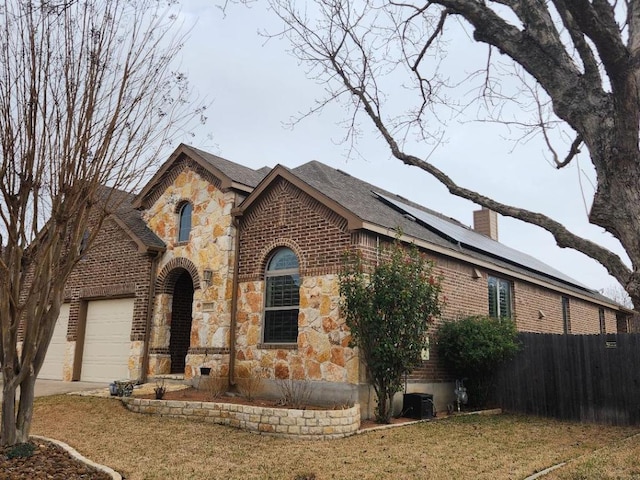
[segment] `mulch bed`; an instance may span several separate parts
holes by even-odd
[[[67,452],[54,444],[35,439],[32,443],[35,448],[32,455],[28,457],[8,458],[13,447],[7,447],[0,449],[0,480],[89,480],[110,480],[111,476],[103,472],[98,471],[91,467],[75,459]]]
[[[165,400],[189,401],[198,402],[206,402],[229,403],[233,404],[257,406],[269,408],[296,408],[288,405],[283,405],[281,401],[261,398],[256,398],[249,400],[245,397],[238,395],[223,394],[216,396],[211,395],[208,391],[191,388],[186,389],[166,391],[162,399]],[[302,409],[313,410],[325,410],[330,409],[332,407],[312,405],[305,405]],[[136,398],[155,399],[155,394],[149,394],[147,395],[136,395]]]

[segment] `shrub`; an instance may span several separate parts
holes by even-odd
[[[208,399],[212,401],[218,398],[228,391],[228,379],[226,375],[223,375],[219,368],[213,366],[210,371],[209,375],[201,376],[199,380],[197,388],[206,392]]]
[[[164,383],[164,378],[161,383],[156,383],[156,386],[154,387],[155,399],[159,400],[163,399],[164,395],[166,392],[166,387]]]
[[[264,380],[262,369],[259,366],[255,365],[246,369],[239,369],[239,373],[236,379],[236,384],[240,394],[248,400],[252,402],[257,393],[261,391]]]
[[[439,315],[441,306],[439,298],[441,290],[440,279],[433,274],[433,265],[413,246],[405,248],[396,240],[389,249],[380,252],[380,261],[376,266],[367,265],[359,254],[347,254],[340,276],[340,290],[345,321],[352,334],[352,345],[359,347],[365,363],[368,379],[375,391],[378,401],[375,414],[378,422],[389,423],[391,414],[391,401],[394,395],[402,389],[402,378],[420,363],[422,350],[427,346],[427,332],[432,319]]]
[[[438,329],[438,353],[444,364],[449,370],[459,378],[468,378],[470,390],[474,390],[475,396],[470,395],[470,400],[477,405],[486,403],[491,384],[491,375],[499,365],[513,357],[520,347],[517,337],[517,330],[514,321],[506,318],[499,319],[483,316],[471,316],[455,321],[446,322]]]
[[[35,445],[32,443],[17,443],[10,448],[7,453],[6,456],[8,460],[19,458],[27,458],[31,457],[34,453],[36,449]]]
[[[306,407],[308,405],[312,392],[312,388],[311,384],[308,380],[276,379],[277,385],[280,392],[280,400],[283,405],[299,409]]]

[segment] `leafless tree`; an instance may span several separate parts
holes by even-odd
[[[624,306],[628,308],[633,308],[633,305],[629,296],[627,292],[618,284],[612,284],[602,289],[600,292],[607,297],[611,299],[619,304]]]
[[[368,117],[398,160],[422,169],[443,183],[451,193],[506,215],[538,226],[550,232],[559,246],[576,249],[599,262],[626,288],[636,308],[640,308],[640,169],[639,132],[640,104],[640,1],[574,0],[427,0],[422,2],[371,0],[317,0],[308,3],[291,0],[270,0],[271,7],[286,25],[282,34],[290,40],[294,54],[309,66],[309,74],[327,84],[328,97],[318,101],[318,110],[328,102],[346,100],[351,106],[353,131],[360,113]],[[506,122],[498,113],[506,101],[532,108],[533,119],[513,121],[528,134],[538,131],[550,149],[553,165],[560,169],[571,163],[581,150],[587,152],[598,179],[589,214],[589,222],[603,228],[620,242],[631,260],[630,268],[617,254],[568,230],[564,225],[546,215],[503,203],[460,185],[434,165],[424,148],[416,147],[414,133],[424,142],[437,144],[442,123],[434,122],[443,106],[463,109],[469,105],[451,98],[452,87],[481,78],[475,99],[497,115],[491,119]],[[461,27],[473,30],[471,41],[488,45],[489,53],[477,75],[455,81],[443,75],[438,66],[447,56],[447,35]],[[401,112],[391,92],[400,89],[413,91],[413,102],[404,104]],[[510,72],[509,79],[522,79],[520,90],[512,94],[505,93],[504,70]],[[557,130],[570,134],[565,155],[551,145],[558,140]],[[521,104],[526,94],[532,103]]]
[[[65,279],[92,243],[103,220],[119,205],[122,189],[133,189],[157,156],[157,152],[185,129],[190,121],[204,113],[190,101],[187,79],[172,66],[184,36],[169,5],[155,0],[64,0],[41,2],[5,0],[0,5],[0,224],[0,361],[2,368],[2,404],[1,445],[10,445],[27,440],[32,419],[35,380],[42,365],[63,298]]]

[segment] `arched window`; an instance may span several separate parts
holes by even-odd
[[[192,212],[193,208],[191,203],[185,201],[179,209],[179,221],[178,242],[188,242],[190,234],[191,226],[191,222]]]
[[[298,259],[293,251],[287,248],[283,248],[276,251],[268,263],[265,275],[266,284],[265,299],[264,332],[263,337],[264,343],[296,343],[298,335],[299,294],[300,282]]]

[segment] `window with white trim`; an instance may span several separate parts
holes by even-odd
[[[496,318],[512,318],[512,287],[510,281],[496,277],[488,276],[488,294],[489,316]]]
[[[298,258],[290,248],[282,248],[277,250],[268,262],[265,274],[265,307],[263,327],[263,343],[297,343],[298,331],[299,298],[300,280]]]

